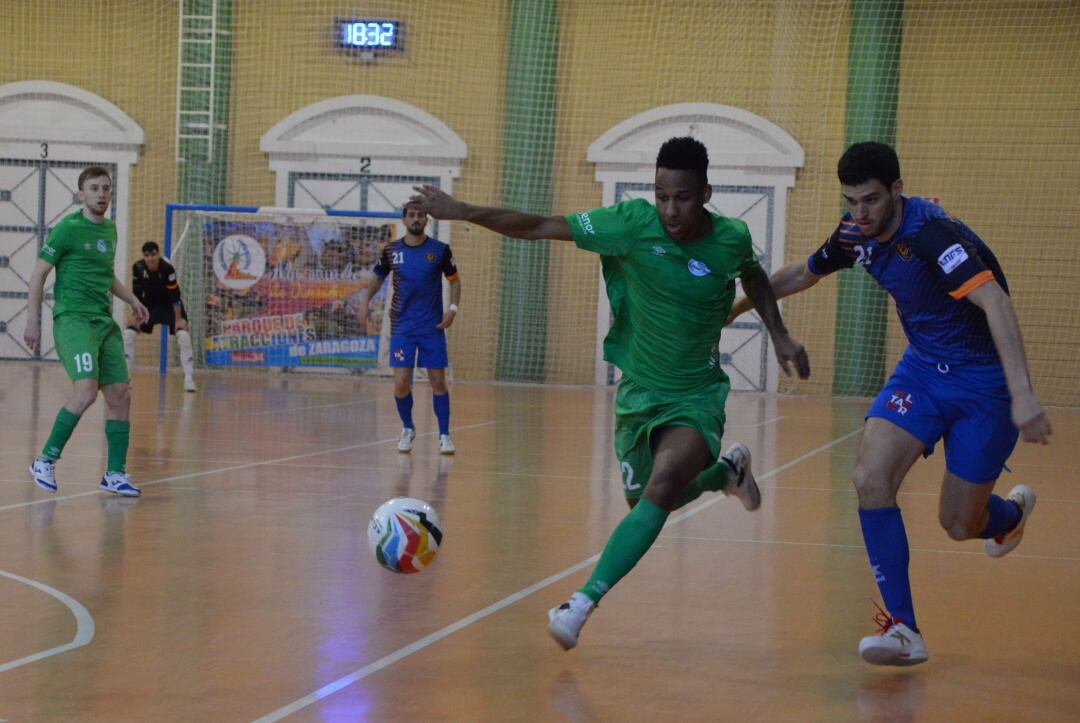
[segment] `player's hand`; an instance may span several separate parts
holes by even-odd
[[[437,219],[450,220],[463,219],[466,205],[437,188],[429,185],[413,186],[416,194],[410,197],[410,202],[416,203],[422,211]]]
[[[134,299],[131,306],[137,325],[142,325],[149,321],[149,313],[147,309],[138,299]]]
[[[442,320],[436,327],[436,329],[443,330],[451,326],[456,316],[456,312],[447,309]]]
[[[1048,444],[1052,429],[1044,410],[1032,393],[1013,397],[1012,404],[1012,420],[1019,430],[1024,441],[1031,443]]]
[[[41,329],[39,321],[28,320],[24,333],[24,341],[28,347],[33,352],[37,352],[41,334]]]
[[[808,357],[803,345],[791,338],[787,333],[774,335],[772,339],[776,356],[781,367],[787,376],[791,377],[792,373],[789,365],[793,365],[800,379],[807,379],[810,375],[810,367]]]

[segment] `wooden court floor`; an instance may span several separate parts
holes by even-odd
[[[625,508],[611,442],[610,390],[457,384],[451,388],[456,457],[439,457],[427,386],[417,385],[418,440],[411,456],[395,451],[399,426],[387,380],[360,378],[206,374],[196,395],[182,393],[179,377],[135,374],[130,472],[145,493],[136,501],[97,493],[105,456],[101,400],[83,419],[58,466],[59,493],[51,497],[29,481],[25,466],[41,446],[69,386],[59,365],[0,364],[3,445],[0,470],[0,721],[1048,721],[1080,719],[1080,411],[1052,409],[1053,445],[1018,447],[1001,487],[1025,480],[1040,496],[1023,545],[1005,559],[991,560],[977,541],[954,543],[936,526],[936,496],[943,465],[939,454],[917,464],[902,491],[917,609],[931,661],[910,669],[875,669],[858,659],[857,640],[871,631],[875,588],[862,548],[850,475],[866,401],[738,396],[730,400],[727,439],[748,443],[766,500],[752,515],[721,496],[708,496],[676,513],[644,561],[608,596],[585,628],[578,648],[564,653],[545,634],[546,612],[581,584]],[[397,576],[378,567],[366,546],[366,520],[381,500],[404,493],[429,500],[441,514],[446,536],[435,565],[418,575]]]

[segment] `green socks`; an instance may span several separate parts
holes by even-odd
[[[130,433],[130,422],[126,420],[105,420],[105,432],[108,450],[107,472],[125,472]]]
[[[715,492],[721,491],[726,487],[732,472],[732,467],[725,461],[719,459],[716,463],[705,468],[683,492],[676,502],[673,509],[679,509],[697,498],[706,491]]]
[[[60,458],[62,452],[80,419],[80,416],[75,414],[62,406],[54,422],[51,432],[39,457],[53,461]]]
[[[670,513],[642,498],[613,531],[591,576],[586,584],[580,591],[596,603],[623,577],[630,571],[645,554],[658,536]]]

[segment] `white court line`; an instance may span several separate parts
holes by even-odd
[[[294,455],[273,459],[235,465],[219,468],[194,472],[147,481],[139,482],[138,485],[145,486],[221,473],[246,469],[327,454],[331,454],[398,441],[394,438]],[[91,491],[69,495],[64,495],[45,498],[0,507],[0,512],[45,503],[91,495],[108,494],[104,490],[96,489]],[[452,427],[452,432],[497,424],[497,420],[456,427]],[[435,435],[434,431],[415,435],[418,438]]]
[[[601,557],[598,553],[586,559],[492,604],[404,647],[346,675],[293,702],[257,719],[254,723],[272,723],[300,710],[419,651],[460,630],[513,604],[526,597],[595,563]],[[860,427],[787,463],[756,477],[760,480],[768,479],[862,432]],[[672,526],[709,508],[725,498],[721,493],[677,515],[669,518],[664,527]]]
[[[355,400],[354,401],[312,405],[296,407],[288,407],[278,410],[271,410],[248,413],[252,416],[267,414],[277,414],[314,409],[322,409],[326,408],[375,403],[379,401],[376,397],[371,399]]]
[[[786,418],[783,415],[757,423],[746,425],[726,425],[724,429],[751,429],[765,426],[776,423]]]
[[[70,609],[77,622],[77,630],[74,639],[69,643],[43,651],[0,665],[0,673],[5,672],[29,663],[86,645],[94,638],[95,626],[92,618],[86,608],[77,601],[66,594],[42,583],[15,574],[0,570],[0,575],[30,586],[42,591],[57,599]]]

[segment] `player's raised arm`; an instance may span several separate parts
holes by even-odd
[[[500,208],[474,206],[460,201],[432,186],[414,186],[416,193],[409,201],[415,203],[425,212],[435,218],[445,220],[461,220],[479,225],[509,237],[530,240],[544,239],[573,241],[570,226],[562,216],[543,216]]]
[[[790,337],[781,317],[776,301],[777,297],[764,270],[758,267],[754,271],[742,278],[742,285],[748,299],[759,314],[770,334],[778,361],[785,374],[791,376],[789,364],[793,364],[800,379],[807,379],[811,373],[808,358],[803,346]]]

